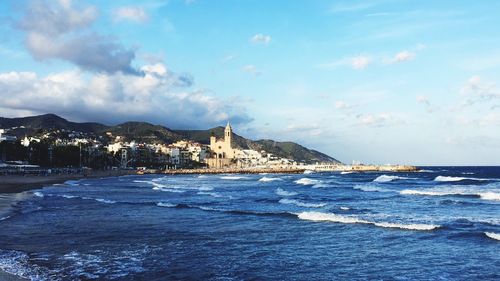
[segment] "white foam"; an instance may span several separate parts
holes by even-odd
[[[317,183],[319,184],[315,184],[311,187],[316,188],[323,188],[330,187],[326,184],[322,183]]]
[[[30,264],[28,255],[20,251],[16,251],[0,250],[0,269],[10,274],[30,280],[51,280],[48,275],[48,269],[34,264]]]
[[[113,204],[117,202],[115,201],[106,199],[98,198],[97,198],[93,200],[95,200],[95,201],[108,204]]]
[[[491,180],[489,179],[480,178],[466,177],[462,177],[444,176],[437,176],[434,180],[434,181],[443,182],[453,182],[465,180],[485,181]]]
[[[259,178],[259,182],[269,182],[276,181],[280,181],[283,179],[279,178],[264,177],[260,179]]]
[[[169,203],[160,202],[156,204],[156,205],[160,207],[164,207],[173,208],[177,206],[177,205]]]
[[[61,197],[69,199],[77,198],[79,196],[68,195],[64,194],[59,196],[61,196]]]
[[[205,175],[201,175],[197,176],[197,178],[207,178],[207,176]]]
[[[332,213],[312,212],[302,212],[297,215],[299,219],[315,221],[327,221],[341,223],[368,223],[367,221],[361,220],[359,218],[351,216],[345,216],[337,215]]]
[[[158,187],[154,187],[151,189],[160,191],[165,192],[179,193],[183,193],[186,191],[184,190],[174,189],[168,188]]]
[[[488,237],[493,239],[498,240],[500,241],[500,234],[491,232],[484,232],[484,234]]]
[[[222,195],[216,192],[211,192],[199,191],[201,192],[197,192],[197,194],[202,195],[208,195],[215,198],[226,198],[233,199],[233,197],[232,196],[228,196]]]
[[[481,199],[485,200],[489,200],[500,201],[500,193],[492,192],[486,192],[482,193],[478,193]]]
[[[354,172],[351,171],[343,171],[339,174],[350,174]]]
[[[356,185],[352,188],[368,192],[391,192],[391,190],[385,189],[377,186],[367,185]]]
[[[349,216],[339,215],[331,213],[313,212],[302,212],[297,214],[299,219],[315,221],[326,221],[338,223],[353,224],[357,223],[366,224],[370,224],[381,227],[388,228],[395,228],[407,230],[433,230],[440,227],[439,225],[427,224],[405,224],[385,222],[375,222],[362,219],[355,216]]]
[[[452,196],[457,195],[472,196],[477,196],[484,200],[500,201],[500,193],[495,192],[491,191],[479,192],[477,190],[462,188],[434,188],[436,189],[420,190],[407,189],[400,191],[400,194],[405,195],[411,195],[434,196]]]
[[[436,229],[440,227],[439,225],[425,224],[402,224],[396,223],[380,222],[375,222],[374,225],[382,227],[391,228],[395,228],[413,230],[431,230]]]
[[[239,176],[224,176],[220,177],[220,179],[229,180],[237,180],[244,179],[247,177]]]
[[[33,193],[34,195],[38,197],[42,198],[45,196],[40,192],[37,191]]]
[[[408,178],[396,176],[382,175],[373,180],[373,182],[390,182],[394,180],[399,180],[408,179]]]
[[[295,192],[287,191],[280,188],[277,188],[276,190],[276,194],[282,196],[293,196],[298,194]]]
[[[423,170],[419,170],[418,172],[427,173],[432,173],[435,171],[429,170],[421,169]]]
[[[281,199],[279,202],[279,203],[284,204],[292,204],[300,207],[313,208],[320,208],[326,206],[326,203],[310,203],[302,202],[297,200],[289,199]]]
[[[305,170],[303,174],[311,174],[315,172],[311,170]]]
[[[300,179],[295,181],[296,184],[307,185],[314,185],[320,183],[320,181],[315,179],[306,178],[302,178]]]
[[[340,209],[343,210],[350,210],[350,208],[348,207],[341,206]]]

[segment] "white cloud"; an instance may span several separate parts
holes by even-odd
[[[146,12],[142,7],[134,6],[125,6],[115,9],[113,12],[113,16],[115,21],[131,21],[135,22],[142,23],[146,22],[149,18],[148,14]]]
[[[359,56],[353,57],[351,61],[351,66],[353,69],[360,70],[365,69],[371,62],[371,58],[367,56],[363,55],[361,55]]]
[[[461,94],[467,98],[463,101],[462,106],[469,106],[479,102],[485,102],[500,99],[500,91],[496,88],[496,83],[492,82],[487,82],[483,81],[481,77],[476,75],[469,78],[465,83],[460,90]]]
[[[264,44],[266,45],[270,43],[272,38],[268,35],[265,35],[260,33],[255,35],[249,40],[253,43],[260,44]]]
[[[261,74],[261,70],[260,72],[255,65],[245,65],[242,69],[244,72],[252,74],[256,76],[260,75]]]
[[[377,114],[360,114],[356,117],[359,125],[367,126],[372,127],[381,127],[394,125],[403,123],[403,122],[400,117],[397,116],[391,113],[379,113]]]
[[[335,61],[318,65],[318,67],[326,69],[332,69],[336,68],[340,66],[349,66],[354,69],[357,70],[361,70],[366,68],[372,61],[371,57],[366,55],[359,55],[357,56],[352,57],[348,58],[345,58]]]
[[[114,39],[110,37],[101,35],[90,31],[90,27],[98,16],[98,11],[94,6],[80,7],[74,7],[69,0],[62,0],[57,2],[35,1],[30,3],[17,26],[26,32],[25,43],[28,50],[34,58],[39,60],[56,59],[66,60],[77,65],[83,69],[95,71],[101,71],[112,73],[119,71],[126,73],[138,73],[131,65],[132,61],[135,57],[135,50],[127,49]]]
[[[143,66],[140,70],[145,75],[141,76],[118,73],[111,74],[101,73],[90,75],[79,70],[62,72],[40,77],[34,72],[18,72],[0,73],[0,108],[9,109],[11,113],[18,111],[38,113],[55,113],[76,120],[96,121],[108,123],[114,123],[132,120],[142,120],[162,124],[176,128],[205,128],[209,126],[219,125],[229,118],[236,123],[245,123],[251,120],[247,115],[244,108],[234,103],[219,99],[203,91],[191,90],[187,88],[192,84],[191,76],[178,74],[170,71],[164,64],[159,63]]]
[[[416,55],[414,52],[406,51],[407,50],[399,52],[398,53],[394,55],[392,59],[390,59],[389,63],[397,63],[409,61],[413,60],[416,56]]]

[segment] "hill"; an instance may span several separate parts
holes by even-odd
[[[98,123],[89,122],[83,123],[72,122],[53,114],[47,114],[43,115],[18,118],[0,118],[0,128],[15,128],[8,133],[21,137],[34,134],[40,130],[67,130],[76,131],[98,135],[105,135],[107,131],[115,135],[123,136],[127,141],[134,140],[139,142],[152,143],[171,143],[179,140],[186,139],[191,140],[205,144],[209,144],[209,138],[212,133],[221,138],[224,134],[224,127],[217,127],[206,130],[172,130],[166,127],[159,125],[155,125],[145,122],[127,122],[114,126],[109,126]],[[307,163],[324,162],[339,162],[339,161],[325,154],[318,151],[309,149],[293,142],[278,142],[271,140],[251,140],[238,135],[234,133],[233,140],[235,146],[240,149],[252,149],[258,151],[264,150],[277,156]]]

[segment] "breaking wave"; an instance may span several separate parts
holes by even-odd
[[[370,185],[356,185],[352,188],[359,190],[361,190],[367,192],[391,192],[391,190],[390,190],[376,186]]]
[[[157,203],[157,206],[162,207],[164,207],[173,208],[177,206],[176,204],[166,203],[162,202]]]
[[[313,208],[320,208],[326,206],[326,203],[310,203],[302,202],[297,200],[287,199],[283,199],[279,200],[279,203],[284,204],[292,204],[300,207]]]
[[[462,189],[442,189],[422,190],[418,190],[407,189],[400,191],[400,194],[405,195],[411,195],[434,196],[455,196],[476,197],[485,200],[500,201],[500,193],[490,191],[480,192],[470,190]]]
[[[343,210],[349,210],[352,208],[341,206],[340,209]]]
[[[42,198],[44,197],[44,194],[40,192],[37,191],[33,193],[35,196]]]
[[[350,174],[354,172],[351,171],[343,171],[339,174]]]
[[[30,264],[29,260],[30,260],[29,256],[25,253],[19,251],[9,250],[0,250],[0,269],[10,274],[23,278],[31,280],[61,280],[59,279],[49,279],[48,269],[34,264]]]
[[[260,179],[259,178],[259,182],[269,182],[276,181],[280,181],[283,179],[279,178],[264,177]]]
[[[310,170],[306,170],[302,173],[305,174],[311,174],[315,172],[311,170]]]
[[[495,240],[499,240],[500,242],[500,234],[491,232],[484,232],[484,233],[486,236]]]
[[[240,176],[224,176],[220,177],[220,179],[227,180],[235,180],[246,179],[246,177]]]
[[[373,182],[390,182],[394,180],[400,180],[409,179],[405,177],[393,176],[386,175],[382,175],[373,180]]]
[[[288,191],[284,190],[281,188],[277,188],[276,190],[276,194],[282,196],[293,196],[298,194],[295,192]]]
[[[296,184],[307,185],[315,185],[320,183],[320,181],[315,179],[306,178],[302,178],[300,179],[295,181]]]
[[[395,228],[407,230],[432,230],[436,229],[440,227],[439,225],[427,224],[405,224],[385,222],[377,222],[361,219],[355,216],[347,216],[339,215],[331,213],[311,212],[302,212],[297,214],[299,219],[305,220],[316,221],[325,221],[338,223],[353,224],[359,223],[364,224],[370,224],[381,227],[388,228]]]
[[[437,176],[434,180],[434,181],[441,182],[454,182],[466,180],[479,181],[488,181],[492,179],[489,179],[480,178],[466,177],[462,177],[444,176]]]

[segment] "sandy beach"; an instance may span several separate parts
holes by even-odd
[[[127,175],[131,174],[135,174],[135,171],[125,171],[118,170],[114,171],[94,171],[90,173],[86,174],[48,175],[50,176],[32,176],[14,175],[0,176],[0,193],[17,193],[22,192],[28,190],[35,189],[54,184],[63,183],[69,180],[75,180],[87,178],[92,178],[109,177]]]

